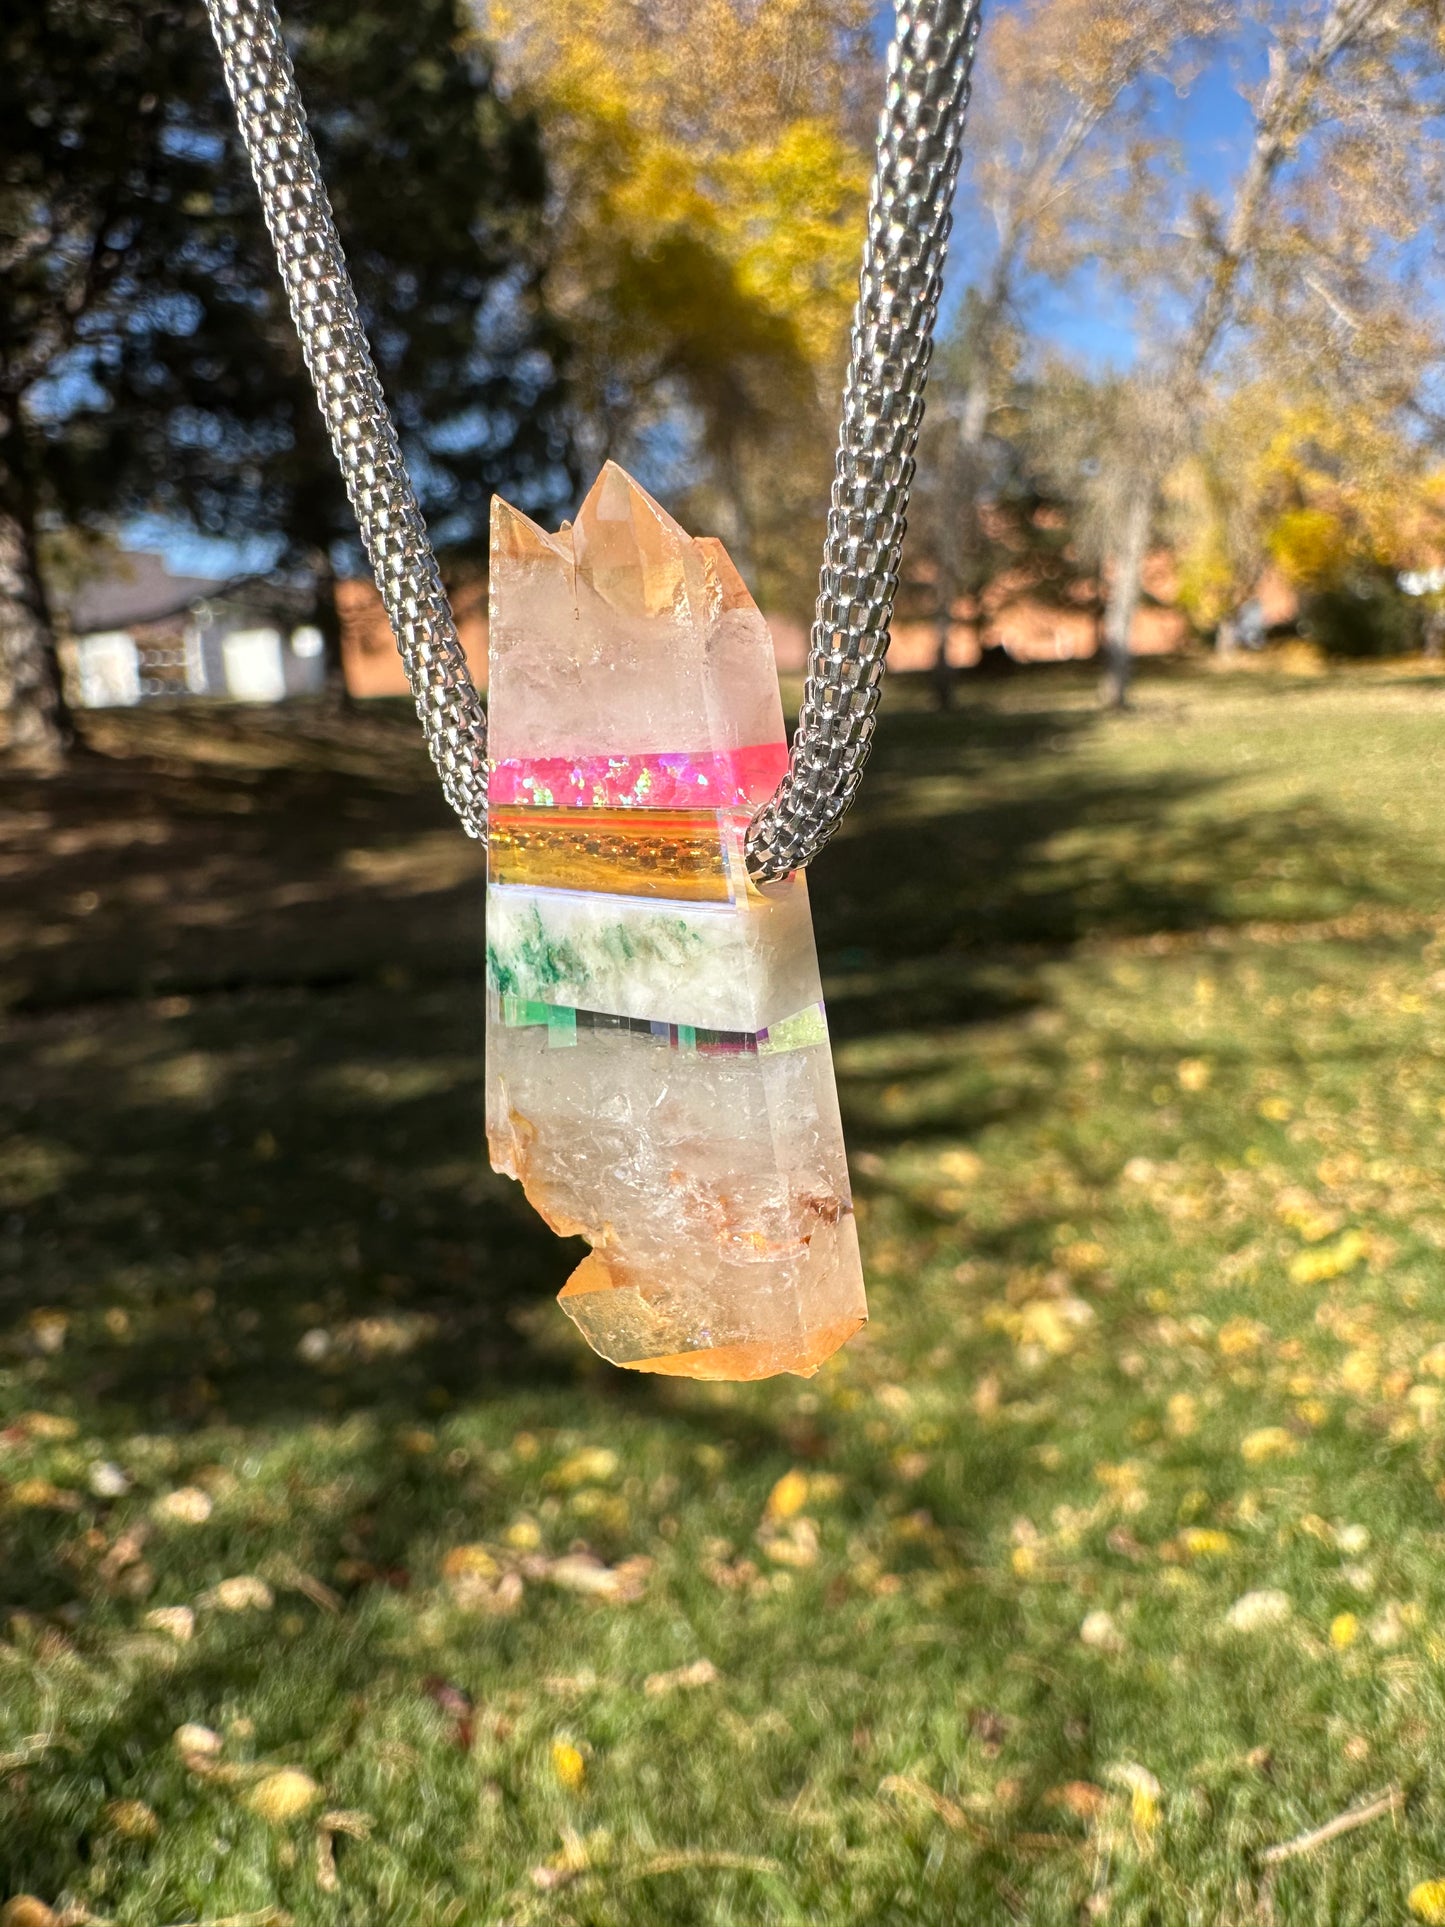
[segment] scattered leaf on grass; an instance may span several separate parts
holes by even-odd
[[[1333,1243],[1299,1252],[1290,1262],[1289,1275],[1293,1282],[1305,1285],[1327,1282],[1350,1272],[1368,1255],[1369,1241],[1359,1230],[1350,1229]]]
[[[1142,1844],[1147,1843],[1158,1829],[1161,1817],[1162,1788],[1156,1776],[1145,1767],[1135,1762],[1122,1762],[1110,1767],[1105,1776],[1111,1783],[1128,1792],[1130,1797],[1130,1819],[1137,1840]]]
[[[644,1693],[650,1697],[658,1697],[679,1689],[695,1689],[715,1683],[720,1677],[718,1670],[710,1660],[701,1658],[684,1667],[649,1675],[644,1682]]]
[[[765,1520],[780,1521],[790,1519],[800,1512],[808,1497],[808,1477],[801,1469],[793,1468],[783,1475],[773,1486],[764,1509]]]
[[[545,1862],[532,1868],[529,1875],[532,1885],[540,1892],[546,1893],[558,1891],[591,1869],[591,1860],[585,1843],[574,1828],[563,1828],[561,1849]]]
[[[443,1558],[441,1568],[443,1578],[454,1603],[464,1610],[504,1615],[517,1611],[524,1595],[524,1583],[517,1573],[503,1571],[491,1551],[482,1544],[469,1544],[452,1548]]]
[[[197,1602],[199,1606],[234,1614],[252,1611],[270,1611],[274,1604],[274,1595],[271,1588],[265,1581],[254,1575],[238,1575],[224,1580],[199,1596]]]
[[[819,1549],[819,1537],[816,1522],[805,1516],[797,1516],[780,1523],[765,1520],[757,1535],[758,1542],[769,1559],[778,1564],[793,1568],[807,1568],[816,1562]]]
[[[1122,1653],[1126,1648],[1126,1642],[1111,1614],[1107,1610],[1097,1609],[1087,1614],[1081,1625],[1079,1637],[1084,1645],[1094,1650],[1114,1654]]]
[[[212,1515],[213,1503],[209,1495],[198,1487],[190,1486],[177,1489],[159,1498],[152,1507],[152,1516],[160,1522],[168,1524],[197,1525],[206,1523]]]
[[[879,1793],[897,1800],[913,1801],[928,1806],[951,1830],[963,1833],[981,1843],[989,1838],[988,1831],[957,1803],[916,1777],[907,1775],[889,1775],[879,1782]]]
[[[18,1427],[28,1438],[41,1443],[60,1443],[77,1438],[79,1427],[74,1419],[64,1415],[33,1411],[23,1414],[17,1422]]]
[[[142,1623],[148,1629],[162,1633],[179,1643],[185,1643],[193,1638],[195,1626],[195,1615],[193,1609],[187,1606],[155,1608],[145,1614]]]
[[[177,1728],[173,1736],[173,1744],[187,1766],[194,1770],[202,1770],[220,1757],[223,1746],[221,1736],[211,1728],[195,1723],[186,1723]]]
[[[81,1503],[79,1494],[59,1487],[52,1482],[42,1478],[32,1478],[19,1481],[8,1490],[7,1498],[12,1506],[21,1509],[74,1512],[79,1510]]]
[[[498,1576],[499,1568],[495,1558],[485,1545],[467,1544],[452,1548],[444,1556],[441,1563],[442,1577],[449,1581],[471,1579],[493,1580]]]
[[[97,1461],[87,1469],[87,1484],[93,1496],[103,1499],[114,1499],[125,1495],[130,1489],[132,1482],[129,1476],[121,1467],[110,1461]]]
[[[155,1811],[144,1802],[136,1799],[117,1799],[108,1802],[103,1811],[103,1823],[107,1830],[122,1839],[133,1841],[144,1841],[159,1837],[160,1823]]]
[[[1247,1463],[1253,1464],[1265,1462],[1271,1459],[1293,1455],[1298,1449],[1295,1437],[1282,1426],[1268,1426],[1251,1431],[1240,1440],[1240,1453]]]
[[[613,1568],[588,1553],[573,1553],[545,1563],[542,1576],[559,1588],[610,1603],[625,1604],[634,1602],[643,1596],[653,1564],[652,1560],[644,1556],[633,1556]]]
[[[1288,1621],[1292,1614],[1292,1602],[1288,1594],[1279,1589],[1267,1588],[1246,1593],[1234,1602],[1225,1616],[1225,1624],[1234,1631],[1251,1632],[1278,1626]]]
[[[558,1466],[549,1477],[547,1484],[569,1490],[585,1485],[606,1483],[615,1477],[620,1467],[619,1455],[610,1448],[592,1446],[583,1448],[573,1453]]]
[[[36,1896],[22,1893],[11,1897],[0,1909],[0,1927],[58,1927],[59,1917],[48,1905]]]
[[[1229,1534],[1221,1530],[1199,1527],[1187,1527],[1178,1534],[1178,1543],[1182,1551],[1189,1557],[1193,1559],[1226,1557],[1234,1551],[1235,1543]]]
[[[269,1774],[250,1790],[246,1803],[258,1816],[272,1826],[282,1826],[298,1818],[309,1810],[320,1796],[321,1788],[309,1774],[294,1768],[284,1768]]]
[[[1090,1782],[1076,1780],[1067,1782],[1050,1790],[1044,1797],[1046,1804],[1060,1808],[1086,1823],[1096,1820],[1107,1807],[1109,1796],[1104,1789]]]

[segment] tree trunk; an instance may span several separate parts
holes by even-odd
[[[1107,706],[1122,710],[1128,704],[1133,664],[1131,644],[1133,622],[1140,600],[1142,574],[1153,510],[1153,485],[1141,485],[1129,501],[1120,531],[1120,539],[1113,556],[1104,621],[1103,646],[1104,668],[1102,697]]]
[[[52,627],[36,555],[33,527],[24,516],[0,507],[0,752],[12,752],[48,761],[58,759],[74,744],[74,723],[65,696]]]
[[[936,634],[935,652],[931,676],[936,707],[942,712],[950,711],[953,703],[953,668],[949,658],[949,645],[954,594],[954,585],[950,572],[940,566],[938,573],[936,610],[935,614]]]
[[[761,593],[757,579],[752,537],[752,523],[747,504],[745,480],[737,441],[730,437],[717,450],[717,471],[727,527],[719,532],[731,561],[755,598]]]
[[[351,699],[346,680],[342,642],[342,626],[336,598],[336,581],[329,553],[321,548],[313,557],[313,620],[322,637],[324,674],[323,697],[329,707],[339,710],[350,709]]]
[[[942,712],[951,709],[954,692],[954,672],[948,656],[953,607],[962,587],[966,587],[974,599],[979,650],[983,645],[983,592],[987,573],[980,501],[984,479],[984,448],[991,402],[986,360],[987,336],[979,348],[977,365],[964,393],[957,438],[949,465],[951,491],[957,502],[956,548],[953,554],[946,553],[947,533],[938,542],[935,656],[931,673],[936,704]]]

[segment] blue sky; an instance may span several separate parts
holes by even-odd
[[[1181,148],[1183,186],[1225,196],[1242,163],[1249,130],[1249,112],[1239,90],[1261,63],[1249,60],[1245,48],[1232,44],[1202,61],[1194,81],[1183,96],[1161,83],[1154,87],[1148,108],[1152,131]],[[1135,350],[1127,308],[1087,271],[1067,286],[1037,286],[1027,291],[1027,317],[1031,332],[1044,341],[1093,365],[1126,365]],[[987,260],[993,236],[985,220],[970,207],[965,177],[958,199],[944,306],[954,305]],[[988,18],[986,14],[975,74],[975,95],[980,97],[988,85]]]

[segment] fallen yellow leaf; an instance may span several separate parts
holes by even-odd
[[[1240,1444],[1241,1455],[1247,1463],[1259,1463],[1274,1458],[1292,1455],[1297,1449],[1296,1440],[1284,1427],[1271,1426],[1257,1429],[1245,1435]]]
[[[125,1840],[144,1841],[157,1837],[160,1830],[160,1823],[153,1809],[143,1801],[132,1799],[118,1799],[108,1802],[103,1811],[103,1821],[108,1831]]]
[[[608,1447],[584,1447],[570,1455],[553,1473],[550,1482],[568,1489],[583,1485],[604,1483],[616,1476],[620,1465],[618,1454]]]
[[[1244,1356],[1257,1351],[1269,1336],[1268,1329],[1258,1321],[1242,1316],[1229,1318],[1220,1328],[1215,1340],[1222,1355],[1229,1357]]]
[[[1105,1777],[1113,1784],[1129,1792],[1131,1821],[1138,1845],[1147,1845],[1160,1824],[1162,1789],[1158,1780],[1148,1769],[1134,1762],[1124,1762],[1108,1769]]]
[[[268,1775],[251,1789],[247,1802],[252,1811],[269,1824],[275,1826],[283,1825],[303,1815],[317,1800],[321,1790],[316,1781],[300,1769],[284,1768]]]
[[[212,1729],[196,1723],[186,1723],[175,1729],[173,1743],[187,1765],[193,1768],[206,1765],[219,1757],[223,1746],[221,1736]]]
[[[441,1563],[442,1576],[448,1580],[471,1578],[490,1580],[497,1576],[499,1569],[495,1559],[484,1545],[468,1544],[453,1548],[445,1554]]]
[[[1178,1536],[1180,1546],[1190,1558],[1225,1557],[1233,1551],[1235,1543],[1228,1533],[1221,1530],[1201,1527],[1187,1527]]]
[[[1197,1401],[1192,1394],[1185,1393],[1175,1393],[1168,1399],[1166,1427],[1172,1437],[1181,1438],[1191,1436],[1198,1428],[1198,1410]]]
[[[766,1504],[765,1515],[768,1519],[781,1520],[791,1518],[800,1512],[808,1497],[808,1482],[806,1474],[795,1468],[783,1475],[773,1487]]]
[[[1292,1281],[1299,1284],[1310,1284],[1328,1281],[1344,1275],[1356,1267],[1368,1254],[1368,1240],[1359,1230],[1346,1230],[1333,1244],[1298,1253],[1290,1263],[1289,1274]]]

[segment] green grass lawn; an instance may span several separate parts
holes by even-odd
[[[895,684],[862,801],[812,883],[874,1319],[814,1381],[713,1388],[616,1373],[586,1354],[552,1299],[575,1259],[484,1164],[480,863],[435,794],[409,718],[141,714],[96,724],[97,754],[62,781],[6,777],[0,800],[0,1894],[33,1894],[73,1923],[579,1924],[1195,1924],[1408,1922],[1412,1889],[1445,1875],[1445,679],[1367,673],[1314,680],[1173,671],[1145,679],[1132,716],[1099,718],[1083,678],[1045,672],[966,692],[950,717]],[[1267,1851],[1373,1800],[1375,1818],[1281,1859]]]

